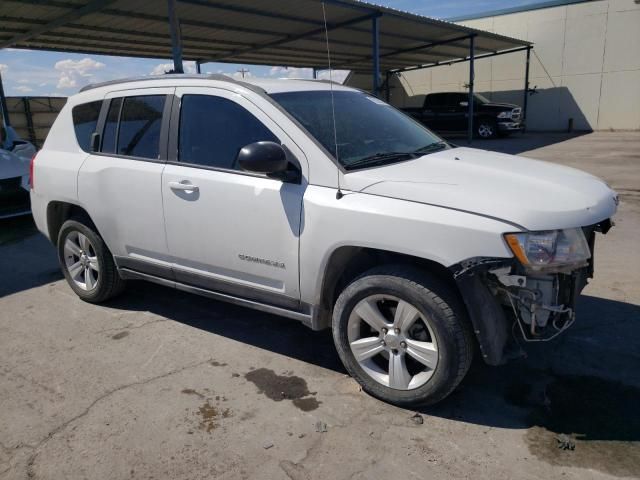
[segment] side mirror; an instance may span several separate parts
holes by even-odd
[[[260,141],[245,146],[241,148],[237,156],[236,162],[243,170],[251,172],[265,174],[271,178],[276,178],[285,181],[293,181],[300,176],[297,169],[293,169],[284,147],[276,143],[269,141]]]
[[[459,102],[459,104],[461,107],[468,107],[468,105],[469,105],[467,101],[463,101]]]

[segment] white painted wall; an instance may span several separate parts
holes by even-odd
[[[537,86],[537,93],[529,97],[528,126],[529,130],[566,130],[571,117],[575,130],[640,130],[640,4],[632,0],[598,0],[588,2],[460,22],[468,26],[531,41],[535,44],[531,59],[530,87]],[[392,83],[391,102],[398,106],[420,105],[425,93],[442,91],[465,91],[468,80],[468,62],[408,72]],[[525,53],[516,53],[476,61],[475,90],[500,101],[510,101],[521,104],[523,100]]]

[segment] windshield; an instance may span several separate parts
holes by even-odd
[[[378,99],[362,92],[350,91],[333,91],[334,98],[337,142],[337,159],[344,168],[349,169],[377,166],[416,157],[418,153],[424,154],[447,147],[441,139],[406,115]],[[303,91],[272,94],[271,97],[307,129],[310,134],[329,152],[335,157],[336,148],[332,118],[331,91]]]
[[[475,102],[483,104],[490,103],[490,100],[489,100],[485,97],[479,94],[475,93],[474,96],[474,98]]]

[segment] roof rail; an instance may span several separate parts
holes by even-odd
[[[101,87],[126,83],[148,81],[171,79],[197,79],[216,80],[223,81],[245,85],[248,85],[244,82],[240,82],[233,78],[222,74],[165,74],[156,76],[150,75],[144,76],[140,76],[108,81],[87,85],[81,88],[79,92],[83,92]]]

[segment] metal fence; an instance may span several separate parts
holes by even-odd
[[[8,112],[11,120],[11,124],[16,131],[23,139],[28,140],[34,144],[37,148],[41,148],[48,133],[57,115],[65,104],[67,99],[63,97],[7,97],[6,99]]]

